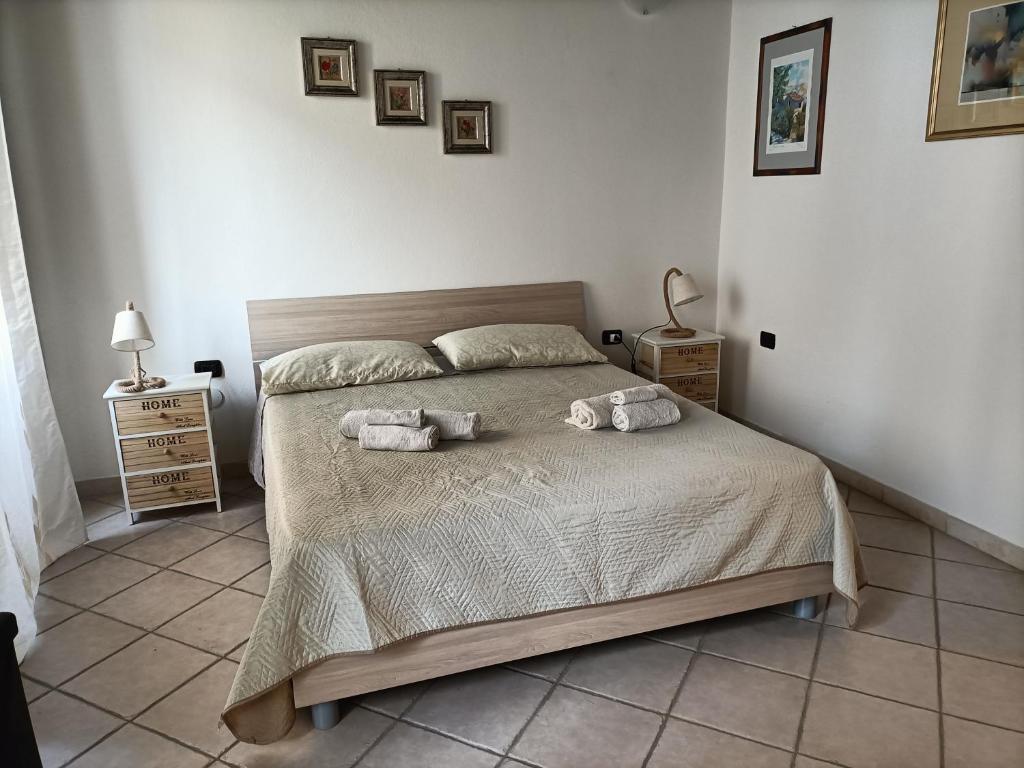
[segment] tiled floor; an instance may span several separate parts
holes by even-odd
[[[270,575],[261,493],[246,482],[234,481],[223,514],[207,512],[153,518],[129,529],[116,497],[91,500],[85,504],[91,542],[46,570],[37,607],[41,634],[21,669],[45,766],[305,766],[316,767],[489,766],[704,768],[742,766],[809,768],[825,766],[872,767],[1019,768],[1024,765],[1024,574],[855,492],[849,498],[872,584],[863,591],[861,618],[855,632],[846,628],[843,600],[834,598],[817,620],[798,620],[779,610],[763,610],[528,660],[374,694],[353,702],[339,727],[316,732],[303,712],[288,739],[263,748],[237,742],[217,720]]]

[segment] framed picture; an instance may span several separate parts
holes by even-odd
[[[492,138],[490,122],[491,101],[443,101],[444,154],[489,154],[492,150]]]
[[[996,3],[991,0],[940,0],[926,136],[927,141],[986,136],[1024,132],[1024,0]]]
[[[828,18],[761,39],[753,172],[754,176],[775,175],[820,174],[821,164],[832,18]]]
[[[427,125],[425,71],[385,70],[374,70],[376,110],[376,125]]]
[[[306,95],[358,96],[358,72],[356,50],[356,42],[351,40],[308,38],[303,37],[301,41],[305,89]]]

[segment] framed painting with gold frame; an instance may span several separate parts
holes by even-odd
[[[996,3],[991,0],[940,0],[926,137],[926,141],[976,137],[1024,132],[1024,0],[1006,0]]]
[[[375,85],[376,119],[377,125],[427,125],[426,102],[426,73],[422,71],[396,70],[374,70]]]

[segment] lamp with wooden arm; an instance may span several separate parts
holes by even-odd
[[[665,303],[669,316],[670,325],[660,330],[661,335],[670,338],[692,338],[696,333],[696,329],[683,327],[674,314],[673,307],[678,307],[695,301],[703,297],[691,275],[673,267],[666,272],[663,281],[663,288]]]

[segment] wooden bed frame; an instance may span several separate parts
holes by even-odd
[[[764,573],[624,602],[586,607],[452,629],[398,643],[374,653],[336,656],[295,675],[292,681],[295,708],[311,706],[315,727],[328,729],[340,720],[339,699],[449,674],[747,610],[795,601],[794,613],[809,618],[817,613],[817,596],[832,591],[832,564],[818,564]],[[494,323],[552,323],[586,327],[583,283],[573,282],[311,298],[256,300],[247,302],[252,358],[258,378],[258,363],[280,353],[311,344],[333,341],[388,339],[411,341],[428,348],[436,337],[452,330]]]

